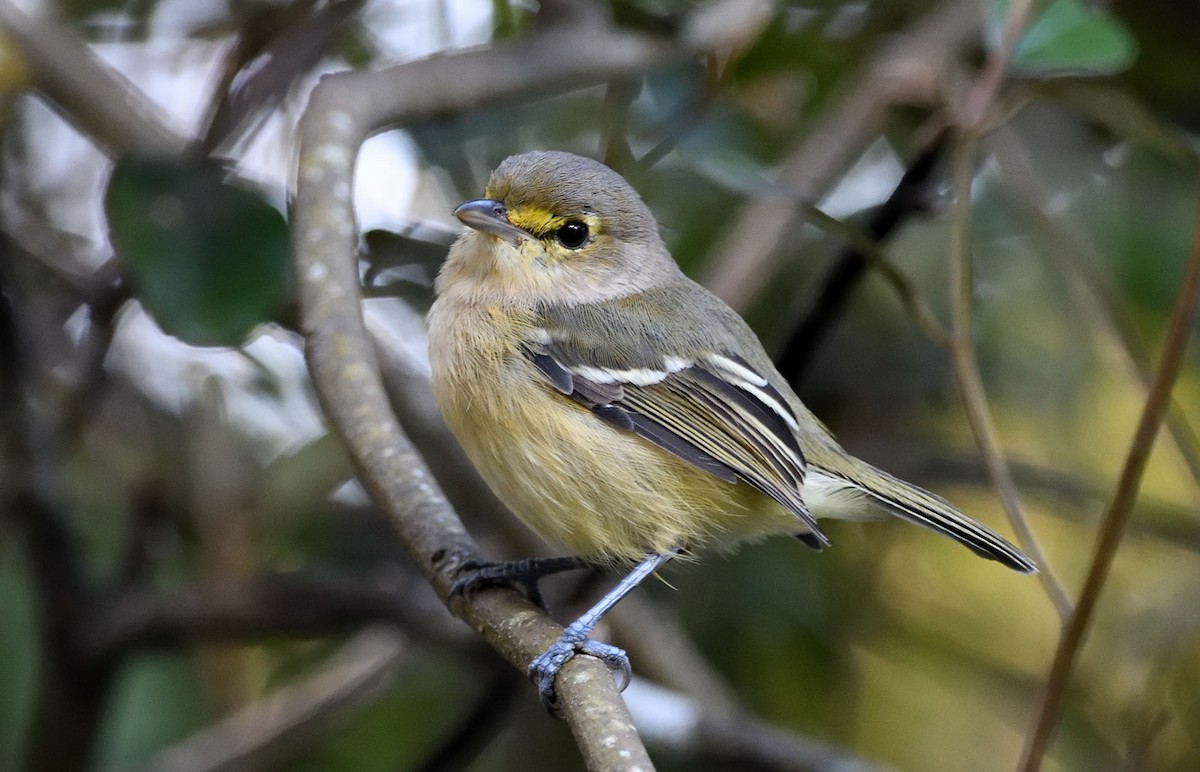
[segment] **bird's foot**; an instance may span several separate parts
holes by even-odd
[[[578,635],[568,628],[559,640],[531,662],[528,672],[537,685],[543,706],[552,713],[557,713],[557,700],[554,684],[559,671],[570,660],[581,653],[598,658],[607,665],[617,682],[618,691],[624,691],[630,682],[632,674],[629,658],[624,650],[615,646],[595,641],[583,635]]]
[[[588,562],[573,556],[536,558],[513,561],[468,561],[459,568],[456,579],[450,590],[450,596],[469,596],[476,591],[488,586],[505,585],[516,587],[532,602],[545,609],[539,586],[540,579],[551,574],[591,567]]]

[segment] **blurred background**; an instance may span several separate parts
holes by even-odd
[[[683,268],[745,314],[807,403],[853,453],[942,495],[1006,535],[1013,533],[965,412],[947,338],[956,305],[964,311],[996,437],[1047,568],[1042,579],[1017,575],[902,521],[828,524],[832,547],[819,555],[786,538],[669,570],[625,603],[604,632],[630,649],[638,678],[627,699],[660,769],[797,769],[853,763],[906,770],[1012,769],[1018,762],[1058,640],[1063,602],[1077,597],[1131,440],[1195,235],[1200,34],[1191,2],[1034,2],[1007,66],[990,85],[1008,2],[735,2],[758,20],[733,48],[676,58],[630,79],[569,92],[531,87],[529,98],[378,133],[363,145],[354,187],[366,312],[399,413],[474,534],[495,558],[545,552],[473,479],[428,400],[422,320],[437,267],[456,231],[453,206],[480,195],[490,169],[512,152],[553,147],[601,158],[628,177],[659,218],[664,238]],[[565,726],[546,718],[529,684],[444,611],[358,484],[336,437],[327,433],[305,369],[289,276],[287,223],[296,124],[318,76],[521,39],[547,24],[613,24],[675,45],[698,6],[657,0],[509,2],[505,0],[175,0],[0,3],[0,769],[560,770],[582,766]],[[1072,672],[1048,770],[1200,768],[1200,440],[1200,357],[1193,343],[1082,654]],[[549,607],[564,621],[606,584],[565,578],[548,583]],[[709,723],[703,738],[680,738],[667,730],[699,706]],[[954,263],[971,266],[969,291],[955,298]],[[975,127],[967,142],[949,128],[967,120]]]

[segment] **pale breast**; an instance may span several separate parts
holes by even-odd
[[[730,484],[698,470],[636,436],[599,420],[585,407],[556,392],[526,358],[517,341],[497,333],[497,322],[512,322],[496,310],[477,309],[445,319],[436,304],[431,314],[430,347],[435,392],[448,424],[483,477],[514,514],[545,539],[582,555],[634,561],[651,552],[733,543],[753,536],[796,530],[797,520],[746,484]]]

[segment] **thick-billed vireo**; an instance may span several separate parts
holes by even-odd
[[[547,704],[552,703],[554,678],[562,665],[578,652],[593,654],[629,674],[625,653],[587,637],[605,611],[671,558],[771,534],[795,535],[816,549],[829,543],[814,518],[860,518],[870,504],[955,539],[978,554],[1024,573],[1037,570],[1022,552],[939,497],[893,477],[848,454],[798,399],[744,321],[718,298],[683,275],[664,245],[652,214],[624,178],[598,162],[562,152],[537,152],[509,157],[493,172],[483,199],[463,203],[454,214],[470,228],[454,244],[436,282],[437,299],[428,317],[434,391],[447,422],[484,478],[510,509],[540,536],[589,562],[634,566],[633,571],[529,667]],[[506,577],[532,579],[574,561],[528,561],[479,573],[466,583]]]

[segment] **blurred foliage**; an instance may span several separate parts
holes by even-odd
[[[172,593],[284,571],[414,587],[415,602],[429,604],[389,529],[353,487],[336,439],[325,434],[302,369],[299,338],[286,325],[287,233],[274,201],[287,198],[296,119],[312,74],[341,66],[380,67],[415,55],[524,34],[537,20],[528,3],[375,3],[349,19],[315,70],[271,87],[293,92],[250,136],[222,148],[230,160],[120,158],[114,165],[32,98],[7,102],[3,122],[1,294],[19,340],[21,393],[0,407],[0,506],[18,486],[36,485],[63,514],[96,608],[125,593]],[[1133,360],[1155,357],[1196,225],[1197,27],[1191,2],[1037,3],[972,187],[976,348],[1005,449],[1014,458],[1025,503],[1057,573],[1075,593],[1144,396]],[[830,524],[834,547],[819,555],[783,539],[667,571],[645,594],[678,610],[687,631],[748,707],[770,722],[899,770],[1009,769],[1015,764],[1057,638],[1058,620],[1036,581],[982,563],[958,546],[897,521]],[[369,294],[399,298],[371,319],[418,353],[425,347],[411,310],[423,313],[457,202],[478,196],[489,170],[511,152],[548,146],[608,158],[645,195],[682,267],[701,276],[720,241],[756,196],[827,204],[842,189],[848,227],[859,227],[944,116],[939,105],[904,103],[889,111],[828,190],[795,191],[773,181],[819,120],[844,101],[873,56],[939,6],[931,2],[781,2],[760,37],[733,58],[678,63],[629,82],[456,114],[406,128],[411,176],[386,180],[384,201],[359,196],[360,208],[386,212],[401,235],[364,234],[362,275]],[[1162,436],[1070,694],[1048,769],[1193,769],[1200,766],[1199,486],[1182,453],[1196,438]],[[946,354],[922,335],[888,283],[870,270],[809,363],[800,394],[854,453],[939,492],[985,522],[1005,528],[956,399]],[[136,769],[194,733],[283,686],[313,677],[353,631],[270,636],[228,646],[198,641],[139,647],[116,666],[97,729],[95,768]],[[415,768],[448,736],[496,673],[483,658],[423,636],[420,617],[389,684],[288,746],[274,769],[387,770]],[[208,2],[58,2],[61,17],[199,134],[223,95],[206,93],[242,25],[262,17],[244,4],[222,25]],[[15,513],[2,513],[0,537],[0,769],[20,768],[52,659],[44,572]],[[769,347],[779,347],[812,305],[846,239],[799,218],[765,289],[745,311]],[[564,726],[547,720],[523,682],[470,769],[575,769],[579,764]],[[954,231],[946,200],[935,199],[907,220],[884,251],[940,319],[948,318],[946,265]],[[621,0],[610,9],[621,24],[663,35],[678,27],[684,3]],[[1005,2],[995,3],[945,80],[967,83],[996,40]],[[1191,427],[1200,422],[1200,365],[1194,344],[1175,397]],[[499,519],[477,535],[496,555],[528,554],[509,523]],[[662,752],[662,769],[697,769],[695,761]],[[566,609],[568,593],[556,582],[552,608]],[[21,71],[5,44],[3,71]],[[72,104],[55,108],[71,124]]]
[[[228,172],[219,165],[202,159],[173,160],[132,157],[123,158],[112,171],[105,202],[112,243],[127,266],[140,298],[163,330],[197,346],[236,346],[246,339],[255,326],[271,320],[287,295],[288,255],[287,228],[282,216],[258,195],[227,183]]]
[[[1104,12],[1087,7],[1081,0],[1053,0],[1039,10],[1025,30],[1014,51],[1010,67],[1013,72],[1026,75],[1070,72],[1075,73],[1103,74],[1118,73],[1127,69],[1136,57],[1135,43],[1124,25]],[[994,47],[1000,39],[1000,31],[1011,8],[1010,2],[997,2],[992,7],[993,11],[989,21],[989,40]]]

